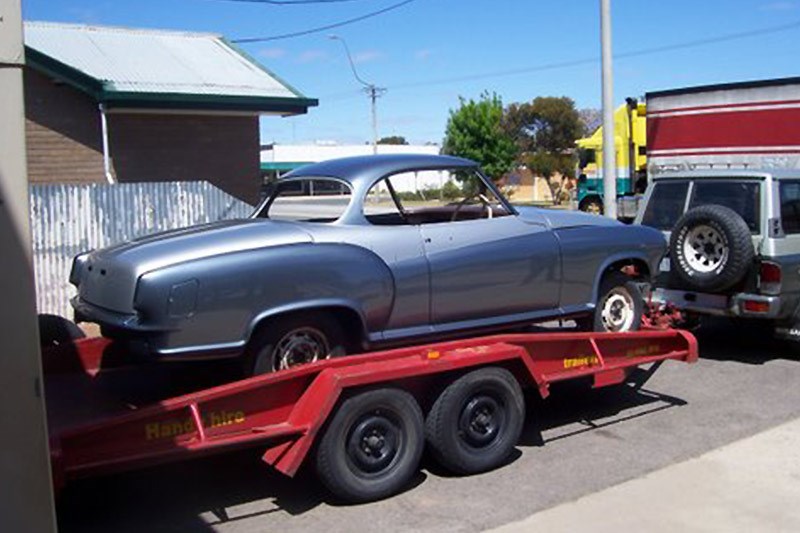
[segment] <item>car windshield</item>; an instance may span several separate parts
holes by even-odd
[[[300,178],[279,181],[269,185],[265,201],[257,208],[256,217],[283,220],[329,223],[338,220],[344,213],[351,200],[351,191],[349,185],[342,181],[329,178]]]

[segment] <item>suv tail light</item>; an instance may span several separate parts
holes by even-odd
[[[775,263],[765,261],[761,263],[759,274],[759,288],[761,293],[775,295],[779,294],[781,289],[781,280],[782,274],[780,265]]]

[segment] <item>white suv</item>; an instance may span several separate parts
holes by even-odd
[[[661,230],[667,235],[670,244],[667,257],[662,261],[652,294],[654,300],[671,304],[691,315],[716,315],[759,319],[774,324],[778,336],[800,340],[800,176],[800,170],[695,170],[662,174],[652,179],[636,222]]]

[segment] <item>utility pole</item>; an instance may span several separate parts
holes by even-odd
[[[604,198],[603,203],[605,216],[613,219],[617,219],[616,192],[616,165],[614,119],[613,98],[612,51],[611,30],[611,13],[610,0],[600,0],[601,22],[602,76],[603,143],[603,184]]]
[[[374,84],[364,81],[358,74],[356,69],[346,41],[341,37],[337,35],[329,35],[329,39],[333,40],[337,40],[341,42],[345,50],[350,66],[356,80],[364,86],[364,90],[370,99],[371,105],[371,117],[373,138],[372,142],[373,154],[377,154],[378,133],[377,112],[376,99],[387,92],[387,89],[379,87]]]
[[[0,451],[0,532],[43,532],[56,531],[46,426],[31,253],[28,188],[26,168],[23,80],[24,54],[20,0],[0,0],[0,248],[1,275],[0,292],[4,299],[0,312],[3,335],[0,347],[0,425],[3,441]]]

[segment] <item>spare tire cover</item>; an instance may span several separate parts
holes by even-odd
[[[744,220],[732,209],[718,205],[704,205],[689,210],[678,220],[671,234],[669,252],[673,271],[685,287],[693,290],[713,292],[724,291],[740,283],[751,267],[755,256],[750,230]]]

